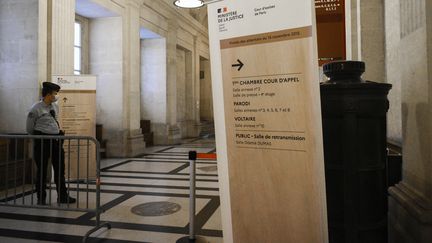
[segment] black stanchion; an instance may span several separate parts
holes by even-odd
[[[205,240],[205,239],[195,235],[195,225],[196,203],[196,166],[197,152],[195,151],[189,151],[190,173],[190,192],[189,215],[189,236],[187,236],[183,237],[176,241],[178,243],[192,243],[190,242],[200,243],[209,242]]]

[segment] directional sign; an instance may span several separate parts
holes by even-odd
[[[314,15],[314,0],[241,0],[231,1],[227,0],[209,5],[208,11],[211,53],[212,75],[218,163],[224,242],[276,242],[299,243],[327,243],[327,221],[326,214],[323,152],[318,75],[318,64]]]
[[[233,64],[232,67],[238,67],[238,69],[236,70],[240,71],[244,65],[238,58],[237,60],[237,64]]]

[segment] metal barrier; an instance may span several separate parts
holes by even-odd
[[[189,236],[183,237],[176,241],[176,243],[206,243],[207,241],[203,238],[196,236],[195,227],[196,203],[196,162],[197,158],[204,159],[216,159],[216,154],[212,154],[198,153],[195,151],[189,151],[188,155],[190,166],[189,165],[190,179],[189,210]]]
[[[0,186],[5,188],[0,197],[0,206],[7,206],[27,208],[52,209],[67,211],[74,211],[94,213],[96,218],[96,226],[88,231],[83,238],[84,243],[91,234],[104,227],[111,228],[110,223],[100,221],[100,214],[104,212],[100,205],[100,146],[98,141],[92,137],[78,136],[19,135],[0,135],[0,182]],[[54,172],[55,192],[53,192],[53,181],[46,182],[48,170],[52,170],[47,160],[50,159]],[[94,198],[90,196],[90,184],[94,179],[96,183]],[[52,201],[53,194],[57,192],[57,203]],[[76,203],[71,203],[74,199],[69,196],[76,195]]]

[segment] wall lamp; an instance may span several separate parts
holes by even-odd
[[[188,9],[195,8],[199,8],[207,4],[211,4],[210,3],[222,1],[223,0],[208,0],[210,1],[202,0],[176,0],[172,3],[176,6],[182,8],[190,8]]]

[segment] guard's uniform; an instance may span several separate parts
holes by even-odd
[[[67,190],[65,184],[65,173],[63,141],[58,139],[34,139],[34,157],[37,167],[37,176],[36,187],[38,202],[45,202],[46,198],[46,180],[48,160],[50,157],[54,171],[54,178],[58,195],[58,200],[68,197]],[[34,104],[28,114],[27,119],[27,133],[34,135],[63,135],[59,129],[59,125],[57,121],[58,107],[55,103],[48,105],[42,100]]]

